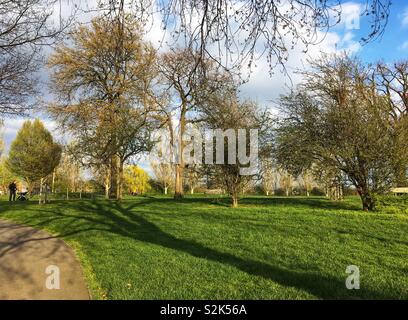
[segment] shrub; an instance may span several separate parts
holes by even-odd
[[[384,195],[386,196],[379,196],[377,200],[377,209],[385,213],[394,214],[408,214],[408,195],[404,196]]]
[[[316,187],[314,187],[311,191],[311,195],[316,196],[324,196],[326,195],[324,191]]]

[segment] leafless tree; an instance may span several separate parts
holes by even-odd
[[[275,192],[275,187],[277,183],[277,172],[276,168],[274,168],[272,159],[268,158],[269,159],[262,159],[261,162],[260,174],[261,180],[261,186],[266,196],[268,196],[274,192]]]
[[[379,90],[373,68],[345,55],[325,55],[311,62],[313,69],[304,73],[305,79],[296,92],[282,98],[281,103],[286,112],[283,125],[279,127],[277,139],[278,143],[277,154],[281,164],[296,168],[309,168],[316,163],[319,169],[329,170],[327,177],[332,179],[332,184],[328,186],[333,190],[336,199],[342,196],[340,187],[345,177],[354,186],[361,198],[364,210],[374,210],[376,202],[375,198],[376,194],[387,192],[399,181],[398,174],[402,171],[406,177],[408,142],[406,138],[408,122],[404,120],[395,125],[390,114],[389,98]]]
[[[169,163],[165,163],[151,162],[151,166],[155,176],[158,182],[162,188],[163,192],[166,196],[168,194],[168,190],[174,183],[174,167],[173,165]]]
[[[171,143],[177,156],[177,160],[175,166],[175,198],[183,197],[183,183],[185,163],[183,157],[183,152],[185,145],[183,137],[186,132],[188,125],[196,123],[201,121],[196,111],[202,103],[207,97],[208,92],[216,92],[224,83],[225,75],[216,68],[213,62],[208,60],[202,63],[202,68],[198,69],[197,64],[200,58],[198,54],[187,48],[185,49],[176,49],[163,54],[160,59],[158,65],[161,80],[169,98],[168,104],[162,106],[161,112],[165,114],[166,123],[169,128]],[[173,118],[177,120],[177,129],[173,124]]]
[[[256,58],[266,55],[271,69],[278,64],[283,66],[288,59],[290,50],[300,43],[306,52],[309,46],[320,43],[328,31],[341,22],[343,0],[297,0],[275,1],[248,0],[244,1],[232,0],[158,0],[99,0],[98,9],[108,13],[126,10],[133,13],[147,25],[151,25],[160,23],[162,28],[171,38],[166,40],[171,47],[175,44],[186,46],[199,53],[200,57],[213,59],[223,66],[229,69],[244,62],[251,65]],[[367,0],[360,16],[368,20],[369,32],[360,42],[365,43],[382,35],[388,19],[391,0]]]
[[[36,79],[35,72],[39,70],[42,62],[41,55],[41,50],[43,46],[55,43],[71,23],[73,16],[72,14],[64,20],[60,16],[59,23],[53,23],[52,18],[53,13],[57,18],[56,9],[60,0],[24,0],[14,1],[2,0],[0,3],[0,116],[11,115],[21,115],[33,107],[38,87],[37,88],[38,79]]]
[[[250,129],[259,129],[261,126],[261,117],[259,117],[258,107],[255,103],[248,101],[240,101],[237,96],[236,86],[234,91],[233,84],[224,83],[224,91],[221,95],[219,90],[206,95],[206,101],[203,101],[200,110],[203,115],[204,122],[203,125],[210,129],[220,129],[226,132],[226,130],[233,130],[236,137],[238,130],[243,129],[248,133]],[[256,178],[255,174],[242,175],[241,170],[244,166],[239,160],[237,154],[230,153],[228,148],[233,145],[238,146],[238,141],[232,137],[226,136],[222,139],[224,150],[224,159],[223,163],[215,163],[214,167],[218,183],[223,186],[231,197],[232,207],[237,207],[240,193]],[[247,152],[251,149],[251,143],[250,138],[243,142]],[[232,155],[233,159],[229,159],[230,155]]]

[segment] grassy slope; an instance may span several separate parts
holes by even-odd
[[[358,199],[349,199],[342,203],[333,203],[321,198],[250,198],[243,200],[241,208],[231,210],[223,200],[192,198],[177,202],[170,199],[138,198],[118,203],[101,200],[95,201],[62,201],[43,206],[32,203],[14,203],[0,202],[0,218],[6,218],[45,229],[59,235],[78,250],[95,297],[101,297],[98,287],[102,288],[108,299],[154,299],[158,298],[181,299],[254,299],[349,298],[408,298],[408,216],[361,212]],[[346,267],[353,264],[360,267],[361,279],[361,290],[345,290]]]

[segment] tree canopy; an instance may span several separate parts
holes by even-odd
[[[312,62],[313,70],[305,73],[305,80],[296,91],[281,99],[284,116],[277,130],[276,156],[281,165],[296,175],[316,164],[321,168],[333,168],[345,174],[348,180],[356,189],[361,197],[364,210],[373,210],[375,206],[375,194],[387,192],[397,182],[400,171],[406,175],[408,164],[408,145],[406,137],[408,131],[407,120],[396,122],[390,115],[391,106],[389,98],[379,91],[371,69],[357,60],[344,55],[338,56],[325,56]]]
[[[53,140],[51,133],[46,129],[40,120],[37,119],[33,121],[26,120],[11,145],[7,161],[7,165],[11,172],[16,175],[25,179],[29,183],[37,181],[48,176],[59,163],[61,156],[61,146]]]

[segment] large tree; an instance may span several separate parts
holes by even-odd
[[[225,85],[225,73],[221,72],[212,61],[208,60],[202,63],[202,68],[197,69],[197,65],[200,59],[199,53],[187,49],[176,49],[163,54],[159,61],[159,72],[162,83],[168,99],[164,104],[160,105],[159,113],[165,114],[164,122],[166,123],[169,131],[170,141],[170,146],[175,155],[175,198],[181,198],[184,194],[184,175],[185,163],[183,157],[185,145],[183,137],[190,125],[201,121],[198,111],[206,99],[209,92],[215,95],[219,88]],[[177,127],[173,124],[177,122]]]
[[[377,67],[375,72],[377,87],[380,92],[385,96],[389,107],[390,119],[390,123],[395,131],[398,132],[406,128],[406,123],[408,120],[408,61],[401,61],[388,65],[382,62],[377,64]],[[403,149],[395,155],[396,160],[395,171],[397,179],[396,186],[403,187],[408,186],[408,164],[406,160],[406,155]],[[405,139],[407,133],[401,132],[397,135],[403,139]]]
[[[257,161],[259,156],[258,143],[258,135],[262,130],[264,123],[263,114],[259,108],[255,103],[248,101],[240,101],[237,95],[237,89],[233,81],[229,83],[224,83],[222,94],[219,90],[205,93],[206,100],[201,100],[202,103],[199,109],[203,120],[202,125],[204,128],[211,129],[215,135],[215,144],[214,146],[213,135],[206,137],[206,150],[208,143],[216,149],[212,156],[214,163],[205,163],[209,166],[214,166],[215,172],[218,182],[227,191],[231,198],[231,203],[232,207],[238,207],[239,195],[256,177],[259,169]],[[256,136],[251,137],[251,130],[257,130]],[[205,150],[205,158],[210,155]],[[244,160],[242,156],[249,157]]]
[[[15,139],[11,145],[7,162],[7,166],[12,173],[25,179],[31,188],[33,182],[40,182],[40,196],[39,201],[42,202],[42,187],[47,178],[53,171],[60,161],[62,148],[58,143],[54,142],[52,135],[44,126],[40,120],[37,119],[32,122],[28,120],[24,122]]]
[[[364,210],[375,210],[375,195],[389,190],[396,182],[396,166],[400,166],[403,157],[407,162],[408,144],[405,138],[408,127],[406,121],[403,127],[396,128],[390,115],[388,99],[378,89],[371,68],[363,65],[357,60],[344,55],[339,56],[325,56],[311,63],[314,69],[305,73],[305,81],[296,92],[282,98],[282,109],[285,115],[278,130],[277,141],[277,157],[279,162],[292,172],[300,172],[315,165],[332,170],[341,178],[340,172],[344,173],[350,183],[355,187],[361,198]]]
[[[111,196],[120,200],[122,191],[124,163],[131,157],[149,149],[149,128],[147,121],[148,112],[152,102],[151,84],[155,76],[155,51],[150,44],[143,41],[140,25],[130,16],[114,18],[95,18],[89,26],[80,26],[72,34],[71,45],[59,46],[49,60],[49,65],[52,69],[52,87],[58,99],[55,103],[50,105],[49,110],[55,119],[74,136],[77,142],[79,156],[90,164],[101,165],[108,165],[111,171],[111,179],[110,188]]]

